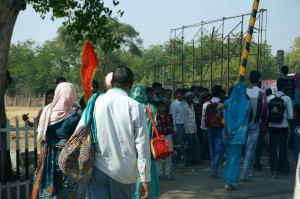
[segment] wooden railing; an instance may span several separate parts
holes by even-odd
[[[28,199],[30,194],[34,172],[37,166],[37,161],[38,157],[37,150],[37,141],[36,143],[37,133],[36,134],[37,124],[35,118],[33,127],[29,127],[26,121],[24,126],[19,126],[19,121],[16,117],[12,127],[9,120],[6,121],[6,128],[0,128],[0,135],[1,165],[0,188],[0,198],[8,198],[6,199],[15,198],[17,199],[24,198]],[[13,174],[8,178],[4,176],[5,172],[9,172],[12,170],[10,169],[11,165]],[[8,163],[11,161],[12,164]]]

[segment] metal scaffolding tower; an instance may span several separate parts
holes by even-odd
[[[199,23],[187,26],[183,26],[179,28],[170,29],[170,39],[168,47],[159,57],[154,58],[153,68],[154,80],[162,83],[166,87],[174,89],[181,87],[188,87],[192,85],[197,85],[209,88],[217,84],[222,86],[226,91],[236,81],[243,48],[244,38],[247,32],[248,23],[244,19],[252,14],[250,13],[237,16],[227,17],[220,19],[209,21],[202,21]],[[264,66],[264,55],[265,51],[264,46],[266,39],[267,9],[260,9],[257,14],[253,37],[251,44],[252,45],[249,57],[252,61],[252,69],[259,70],[261,66]]]

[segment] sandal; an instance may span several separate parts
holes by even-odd
[[[225,190],[228,191],[232,191],[236,190],[236,187],[230,184],[226,184],[225,186]]]

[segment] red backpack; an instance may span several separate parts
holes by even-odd
[[[218,114],[218,112],[217,108],[220,103],[220,102],[213,103],[212,101],[208,101],[211,103],[207,105],[206,110],[206,126],[209,128],[222,128],[223,126],[221,120],[222,118],[220,114]]]

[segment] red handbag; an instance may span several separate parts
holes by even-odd
[[[146,106],[146,111],[152,124],[156,137],[152,138],[154,137],[151,138],[151,149],[154,159],[160,159],[165,158],[171,155],[172,153],[172,151],[169,145],[169,142],[165,139],[164,135],[159,135],[158,131],[153,120],[150,109],[149,108],[147,104]]]

